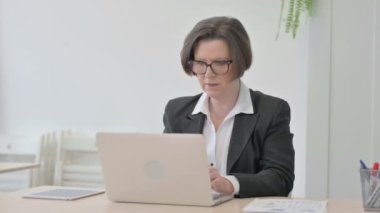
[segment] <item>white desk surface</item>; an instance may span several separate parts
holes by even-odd
[[[31,169],[34,168],[39,167],[39,164],[31,163],[25,163],[7,162],[0,162],[0,173],[12,172],[15,171],[27,169]]]
[[[92,213],[133,213],[140,212],[169,213],[173,212],[178,213],[227,213],[242,212],[243,207],[254,199],[247,199],[235,199],[214,207],[177,206],[173,205],[140,204],[134,203],[114,203],[108,200],[105,194],[97,195],[72,201],[33,199],[28,199],[20,197],[25,193],[36,192],[54,188],[51,186],[43,186],[22,191],[0,194],[0,213],[19,213],[23,212],[34,213],[48,212],[61,213],[91,212]],[[364,211],[360,200],[333,200],[328,202],[328,205],[326,213],[364,213]]]

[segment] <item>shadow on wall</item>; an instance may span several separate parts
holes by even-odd
[[[4,113],[4,86],[3,79],[4,79],[3,75],[4,73],[3,53],[1,50],[3,49],[1,43],[0,44],[0,132],[3,132],[4,130],[4,118],[5,120]],[[1,39],[1,30],[0,32],[0,41]]]
[[[3,56],[4,54],[3,50],[4,50],[2,42],[0,42],[0,132],[3,132],[4,130],[4,118],[5,120],[4,113],[4,84],[3,80],[4,78],[4,63]],[[1,29],[0,30],[0,41],[2,41],[3,41],[2,36],[3,38],[3,33]],[[0,16],[0,26],[4,25],[3,24],[2,22],[3,18],[4,17]]]

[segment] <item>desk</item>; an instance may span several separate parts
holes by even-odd
[[[19,213],[23,212],[34,213],[46,212],[63,213],[71,212],[74,213],[80,212],[103,213],[125,213],[130,212],[169,213],[173,212],[178,213],[227,213],[242,212],[242,208],[254,199],[235,199],[214,207],[203,207],[185,206],[165,205],[147,204],[125,203],[115,203],[108,201],[105,194],[103,194],[72,201],[33,199],[27,199],[20,197],[25,193],[35,192],[53,188],[50,186],[44,186],[16,192],[0,194],[0,213]],[[334,200],[333,201],[329,201],[326,213],[364,213],[364,211],[359,200],[350,201],[348,200],[344,201]]]
[[[0,162],[0,173],[3,173],[16,171],[20,170],[29,169],[35,168],[39,166],[39,164],[29,163],[24,163],[6,162]]]

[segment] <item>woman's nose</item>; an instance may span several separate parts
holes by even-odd
[[[215,76],[215,74],[212,69],[211,66],[207,66],[206,69],[205,76],[207,77],[211,77]]]

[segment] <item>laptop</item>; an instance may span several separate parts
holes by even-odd
[[[211,188],[208,167],[208,163],[204,139],[201,134],[152,134],[130,133],[97,133],[96,139],[103,171],[107,196],[111,201],[118,202],[150,203],[161,204],[191,205],[200,206],[214,206],[233,198],[232,195],[223,195],[215,193]]]

